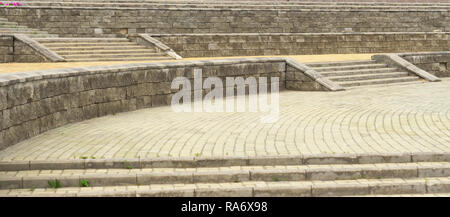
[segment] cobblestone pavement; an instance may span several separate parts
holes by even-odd
[[[387,153],[410,152],[450,152],[450,79],[443,79],[442,82],[392,86],[367,87],[338,92],[305,92],[285,91],[280,94],[280,117],[277,123],[265,124],[259,122],[261,113],[174,113],[170,107],[159,107],[118,114],[67,125],[47,132],[8,148],[0,152],[0,160],[29,160],[78,159],[82,157],[109,158],[146,158],[196,156],[262,156],[328,153]]]

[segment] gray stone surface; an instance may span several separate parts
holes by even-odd
[[[130,8],[124,7],[96,7],[82,6],[78,8],[59,7],[52,5],[52,7],[18,7],[10,9],[0,8],[0,14],[9,20],[52,33],[58,34],[63,37],[72,37],[79,36],[83,37],[98,36],[95,31],[102,31],[104,36],[116,37],[122,35],[121,30],[125,30],[128,34],[136,33],[251,33],[263,31],[269,33],[316,32],[343,32],[350,28],[353,32],[431,32],[437,30],[444,31],[450,31],[449,12],[448,8],[442,8],[420,7],[416,8],[402,7],[398,8],[382,7],[369,7],[365,8],[351,7],[342,9],[338,8],[276,9],[254,9],[243,6],[236,9],[218,8],[154,8],[134,7]],[[42,16],[44,11],[47,16]]]
[[[442,52],[430,52],[418,53],[400,54],[401,57],[419,68],[428,72],[438,77],[450,77],[450,51]]]
[[[363,53],[389,53],[408,52],[431,51],[447,51],[450,47],[449,32],[426,32],[425,34],[423,29],[417,32],[388,32],[384,31],[363,33],[359,32],[349,33],[332,32],[326,33],[226,33],[182,34],[162,34],[154,33],[150,35],[168,46],[185,58],[190,57],[208,57],[231,56],[279,55],[298,55],[321,54],[340,54]]]

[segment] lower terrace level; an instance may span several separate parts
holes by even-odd
[[[112,159],[182,157],[268,156],[293,155],[326,153],[331,154],[399,153],[450,152],[450,89],[450,80],[446,77],[440,82],[426,82],[410,85],[384,85],[337,92],[325,92],[281,91],[280,96],[280,112],[278,121],[269,125],[259,122],[261,114],[248,112],[222,113],[176,113],[168,106],[145,109],[102,117],[63,126],[46,132],[0,151],[0,161],[33,160],[65,160],[85,158]]]

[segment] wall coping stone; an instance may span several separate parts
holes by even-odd
[[[47,59],[53,62],[65,62],[66,60],[62,57],[53,51],[49,49],[45,46],[33,39],[25,35],[21,34],[13,34],[14,40],[17,40],[27,45],[35,51],[46,58]]]
[[[416,56],[421,56],[438,55],[450,55],[450,51],[438,51],[436,52],[425,52],[409,53],[401,53],[397,54],[401,57]]]
[[[168,55],[173,58],[178,60],[183,59],[180,55],[179,55],[172,49],[160,41],[154,38],[153,38],[148,34],[131,34],[127,37],[138,37],[147,42],[154,45],[155,46],[163,51]]]
[[[384,62],[388,62],[388,64],[392,64],[402,68],[428,81],[433,82],[442,81],[439,78],[419,68],[413,64],[404,59],[398,54],[382,54],[380,55],[376,55],[372,56],[372,59]]]

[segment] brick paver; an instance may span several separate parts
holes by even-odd
[[[159,107],[118,114],[67,125],[50,131],[0,151],[0,160],[34,160],[77,159],[81,157],[110,158],[145,158],[199,156],[269,156],[289,154],[293,155],[325,153],[393,153],[416,152],[450,152],[450,80],[444,78],[442,82],[395,86],[359,88],[340,92],[305,92],[285,91],[280,94],[280,120],[272,124],[264,124],[259,121],[261,113],[174,113],[170,107]]]

